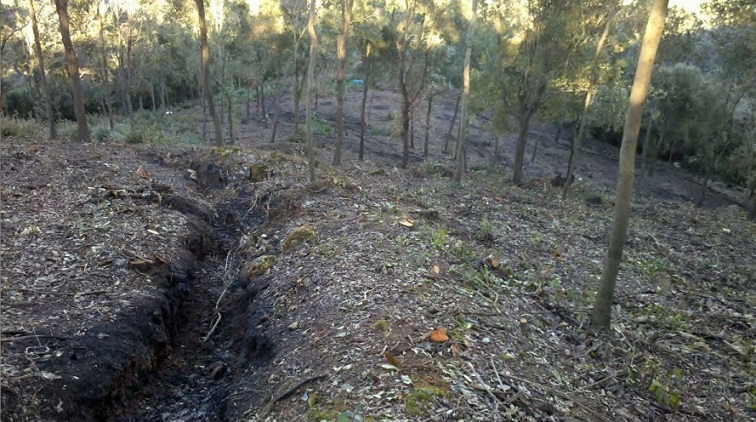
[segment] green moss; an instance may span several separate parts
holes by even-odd
[[[313,241],[317,239],[315,230],[312,226],[304,225],[305,226],[298,227],[292,230],[286,237],[283,242],[283,250],[288,251],[296,247],[309,241]]]
[[[251,261],[246,262],[242,267],[241,272],[242,277],[248,280],[252,278],[260,276],[266,273],[270,269],[272,268],[276,261],[276,257],[271,255],[263,255]]]
[[[430,405],[435,398],[448,396],[448,392],[443,388],[439,386],[429,385],[415,387],[408,395],[405,400],[405,408],[409,416],[420,416],[426,414],[428,414]]]
[[[232,154],[241,152],[239,147],[212,147],[209,151],[211,155],[221,158],[226,158]]]
[[[376,321],[371,325],[371,329],[382,331],[386,331],[389,327],[390,324],[388,320],[384,319],[380,319]]]
[[[314,422],[327,421],[337,421],[339,413],[351,410],[345,403],[339,402],[337,403],[316,403],[311,406],[306,413],[306,420]]]

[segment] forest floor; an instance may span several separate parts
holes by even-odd
[[[373,96],[366,162],[355,159],[359,98],[349,93],[344,166],[331,167],[333,101],[320,99],[316,146],[318,182],[309,185],[303,145],[285,139],[292,130],[291,115],[280,116],[281,140],[269,145],[270,131],[260,118],[247,121],[234,148],[77,143],[8,139],[2,144],[0,250],[2,262],[1,392],[3,420],[229,421],[512,420],[616,421],[752,420],[756,415],[755,225],[745,220],[741,193],[718,183],[701,210],[689,204],[698,187],[692,175],[661,163],[652,179],[639,182],[613,310],[613,330],[607,334],[592,333],[586,325],[607,245],[616,175],[617,150],[589,141],[569,200],[562,202],[550,179],[565,168],[567,143],[555,143],[550,128],[535,128],[530,143],[540,143],[535,160],[528,163],[523,187],[510,184],[512,136],[502,137],[500,164],[490,165],[491,136],[473,124],[469,171],[461,187],[451,181],[452,158],[441,152],[455,102],[444,101],[433,117],[429,158],[415,148],[409,170],[398,169],[400,145],[393,139],[397,94],[379,90]],[[176,125],[183,112],[196,124],[196,112],[187,109],[165,117],[165,126]],[[422,146],[423,132],[418,126],[416,144]]]

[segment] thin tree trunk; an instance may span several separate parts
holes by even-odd
[[[455,176],[455,181],[460,184],[465,171],[466,157],[466,145],[468,118],[468,107],[470,87],[470,67],[472,44],[477,12],[477,0],[472,0],[472,7],[471,16],[469,21],[467,34],[463,74],[463,87],[461,111],[462,111],[460,123],[459,138],[457,144],[457,162]]]
[[[33,36],[34,40],[35,53],[37,57],[37,68],[43,93],[45,105],[45,109],[48,122],[49,134],[50,139],[54,139],[57,138],[56,127],[56,121],[53,109],[51,96],[49,86],[47,80],[43,54],[40,39],[36,13],[33,0],[28,0],[29,13],[31,19]]]
[[[315,60],[318,40],[315,30],[315,9],[316,0],[310,0],[309,17],[307,27],[310,39],[310,49],[307,76],[306,111],[306,144],[309,166],[309,181],[311,184],[315,183],[315,166],[314,149],[312,135],[312,98],[314,86],[314,82]]]
[[[99,35],[100,41],[100,70],[102,73],[102,91],[108,116],[108,124],[111,131],[115,129],[115,120],[113,117],[113,103],[110,97],[110,72],[108,68],[108,60],[105,51],[105,27],[105,23],[100,10],[100,2],[97,5],[97,19],[100,25]]]
[[[151,106],[153,112],[157,111],[157,99],[155,93],[154,85],[151,81],[149,84],[150,92],[150,96],[152,104],[152,108]]]
[[[424,144],[423,153],[424,157],[427,157],[429,153],[429,142],[430,122],[432,110],[433,101],[434,93],[432,89],[431,89],[428,95],[428,101],[426,113],[426,122],[425,129]]]
[[[557,127],[557,131],[554,138],[554,143],[557,144],[559,143],[561,133],[562,129],[562,125],[560,122]]]
[[[650,118],[645,133],[642,145],[641,168],[641,177],[644,178],[647,176],[648,168],[648,159],[650,144],[650,139],[652,128],[654,122],[652,118]]]
[[[756,195],[752,195],[752,197],[750,209],[748,215],[748,219],[751,221],[756,221]]]
[[[495,138],[494,150],[493,155],[493,159],[492,164],[494,165],[498,164],[499,160],[499,153],[500,135],[496,135]]]
[[[669,0],[654,0],[643,40],[627,111],[620,154],[619,173],[613,227],[598,291],[592,312],[591,324],[607,331],[610,327],[612,302],[628,227],[635,168],[635,156],[637,140],[639,135],[644,106],[648,93],[656,54],[663,30]]]
[[[534,143],[534,146],[530,161],[533,162],[535,161],[539,143],[537,138]]]
[[[414,150],[415,148],[415,131],[416,111],[414,106],[413,106],[410,113],[410,148]]]
[[[337,38],[337,48],[338,66],[336,80],[337,105],[336,118],[336,142],[333,160],[333,166],[341,165],[342,155],[342,147],[344,139],[344,89],[346,73],[345,69],[347,56],[347,37],[349,30],[354,0],[341,0],[341,24],[340,31]]]
[[[463,95],[459,95],[456,100],[454,113],[451,122],[447,135],[449,139],[452,135],[453,129],[456,121],[459,110],[460,104]],[[445,145],[444,152],[445,153],[447,152],[447,148]],[[448,140],[446,145],[448,146]]]
[[[234,142],[234,123],[233,119],[234,107],[232,90],[227,88],[226,91],[227,113],[228,119],[228,129],[229,141],[232,145]]]
[[[161,108],[164,110],[166,110],[168,106],[169,102],[168,101],[168,96],[167,81],[165,76],[163,76],[161,80],[161,96],[160,94]]]
[[[209,112],[213,121],[215,137],[215,145],[219,146],[223,145],[223,140],[220,122],[216,111],[210,84],[210,51],[207,32],[204,4],[204,0],[195,0],[198,12],[200,31],[201,55],[203,90]]]
[[[245,114],[245,121],[248,122],[251,120],[251,110],[250,105],[251,99],[250,90],[251,92],[251,87],[247,86],[246,93]]]
[[[529,111],[525,111],[519,118],[519,131],[516,145],[515,154],[513,178],[513,183],[519,186],[522,182],[523,174],[523,164],[529,126],[531,115]]]
[[[74,101],[74,110],[77,124],[78,140],[86,142],[90,142],[90,135],[85,113],[83,93],[80,77],[79,66],[77,57],[70,35],[70,22],[67,8],[68,6],[68,0],[55,0],[56,9],[59,19],[59,27],[68,67],[68,71],[72,86]]]
[[[371,63],[370,56],[372,45],[368,40],[365,46],[365,50],[363,58],[363,62],[365,66],[365,76],[363,82],[363,92],[361,104],[360,132],[359,139],[359,160],[364,161],[364,148],[365,134],[367,126],[366,112],[366,108],[370,78],[370,71]]]
[[[571,186],[575,168],[585,130],[586,121],[588,116],[588,110],[590,106],[593,94],[593,90],[597,80],[598,74],[598,66],[601,53],[609,34],[610,27],[614,12],[610,10],[607,15],[607,19],[602,33],[598,41],[593,59],[589,81],[585,97],[584,106],[580,118],[579,127],[577,135],[573,140],[569,160],[566,179],[562,189],[562,201],[566,200]]]
[[[207,104],[205,98],[205,93],[204,88],[201,92],[200,98],[202,111],[202,135],[203,143],[207,143],[208,138],[207,117]]]
[[[129,26],[128,33],[125,60],[125,86],[124,93],[127,106],[127,112],[130,120],[130,124],[134,125],[134,112],[131,94],[132,80],[130,64],[131,64],[131,51],[132,47],[131,30]]]

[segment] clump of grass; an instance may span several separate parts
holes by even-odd
[[[38,139],[44,138],[46,129],[44,122],[40,122],[32,119],[10,118],[6,118],[3,120],[2,131],[2,135],[8,137],[27,140]]]

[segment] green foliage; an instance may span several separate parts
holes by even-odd
[[[6,137],[10,137],[18,139],[31,140],[38,140],[46,138],[45,131],[46,133],[45,123],[30,119],[15,118],[3,118],[2,125],[2,136]]]
[[[334,132],[334,128],[333,124],[329,121],[318,116],[313,116],[312,123],[312,131],[314,135],[323,136],[330,136]]]
[[[681,392],[683,384],[683,377],[681,369],[675,369],[669,372],[661,371],[654,376],[648,389],[655,397],[658,403],[668,406],[674,409],[680,408],[682,401]]]
[[[442,250],[446,247],[448,240],[448,236],[446,230],[442,228],[434,230],[432,234],[432,239],[431,244],[434,249]]]
[[[76,123],[68,120],[61,122],[58,126],[58,134],[60,138],[65,140],[74,141],[78,140],[78,129]]]

